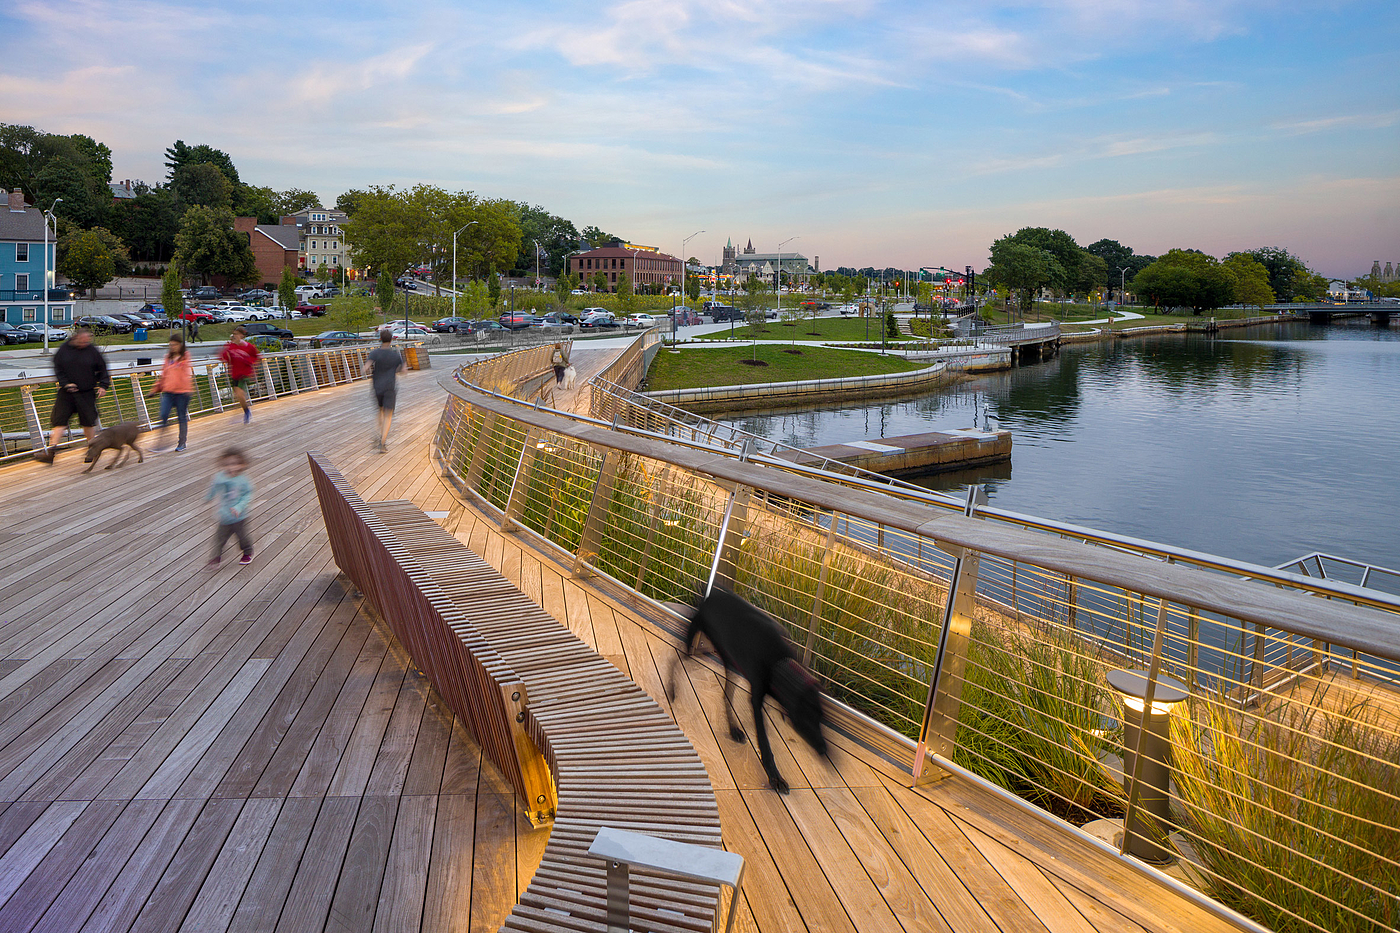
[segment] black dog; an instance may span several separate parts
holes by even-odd
[[[725,667],[725,707],[732,740],[743,741],[746,736],[733,711],[734,671],[738,671],[749,681],[753,714],[761,760],[773,789],[786,794],[790,788],[777,769],[767,735],[762,709],[766,697],[771,693],[785,711],[797,732],[821,755],[828,755],[827,744],[823,734],[824,712],[819,684],[796,659],[783,627],[771,617],[731,592],[716,587],[697,606],[686,636],[686,655],[693,654],[697,636],[703,633],[715,647]],[[676,667],[682,660],[678,657],[670,672],[668,695],[674,699]]]

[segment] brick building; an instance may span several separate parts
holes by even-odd
[[[682,260],[653,248],[616,243],[596,248],[569,258],[568,271],[576,276],[584,287],[593,288],[595,275],[602,271],[608,278],[607,292],[616,292],[619,275],[630,276],[634,292],[649,291],[682,284]]]
[[[235,230],[248,236],[250,244],[259,273],[259,284],[266,288],[275,289],[281,279],[284,267],[297,271],[300,252],[300,237],[298,229],[294,224],[268,225],[256,224],[256,217],[236,217]]]

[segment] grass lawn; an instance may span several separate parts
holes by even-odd
[[[755,333],[750,326],[735,324],[734,336],[741,339],[781,340],[853,342],[879,342],[881,321],[873,315],[869,320],[869,337],[867,338],[867,320],[857,317],[844,318],[838,317],[818,317],[814,328],[811,318],[804,318],[795,322],[769,321],[762,332]],[[891,343],[909,339],[902,334],[888,339]],[[713,337],[721,338],[728,335],[728,331],[714,332]]]
[[[1115,312],[1113,329],[1184,323],[1201,323],[1213,317],[1219,321],[1260,316],[1266,313],[1256,309],[1219,309],[1203,312],[1199,315],[1188,314],[1156,314],[1150,307],[1128,306],[1123,309],[1145,316],[1141,319],[1122,320]],[[1100,320],[1109,315],[1107,309],[1094,305],[1071,305],[1052,302],[1038,303],[1035,310],[1024,319],[1028,322],[1059,320],[1071,331],[1078,329],[1095,329],[1104,325],[1086,325],[1077,328],[1073,325],[1077,321]],[[981,314],[993,324],[1002,324],[1023,320],[1019,315],[1009,316],[1001,309],[984,307]]]
[[[801,355],[786,352],[789,348],[768,344],[756,346],[757,358],[769,365],[754,366],[740,361],[754,358],[755,346],[683,350],[676,352],[660,351],[648,372],[648,387],[652,390],[826,379],[850,376],[903,372],[918,369],[927,364],[909,362],[900,357],[882,356],[875,353],[808,346],[799,347]]]

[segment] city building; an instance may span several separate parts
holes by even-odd
[[[237,217],[234,224],[235,230],[248,236],[250,245],[259,273],[259,282],[262,286],[275,288],[281,279],[284,268],[298,269],[301,246],[298,229],[294,224],[258,225],[255,217]]]
[[[1400,262],[1395,263],[1393,266],[1391,262],[1386,262],[1383,269],[1379,261],[1374,261],[1370,271],[1370,277],[1383,282],[1392,282],[1400,278]]]
[[[53,286],[51,275],[55,254],[55,244],[49,240],[47,263],[45,259],[45,220],[43,212],[26,204],[22,190],[17,188],[8,193],[8,209],[0,212],[0,319],[12,325],[44,322],[44,288]],[[61,326],[72,319],[72,302],[66,299],[49,304],[49,320]]]
[[[757,252],[750,238],[744,250],[740,251],[729,240],[723,250],[722,273],[736,278],[741,281],[752,274],[760,278],[772,278],[781,263],[781,270],[790,277],[805,277],[813,271],[806,257],[799,252],[765,253]]]
[[[569,272],[576,276],[584,287],[593,287],[597,272],[603,272],[607,278],[609,292],[616,292],[619,275],[631,276],[633,291],[647,291],[681,284],[682,264],[680,259],[659,251],[656,247],[640,246],[615,241],[609,245],[596,248],[569,258]]]
[[[341,236],[341,225],[349,218],[345,212],[333,209],[315,208],[306,208],[281,218],[282,225],[295,225],[299,234],[299,268],[313,273],[323,265],[338,274],[342,267],[350,267],[349,251]]]

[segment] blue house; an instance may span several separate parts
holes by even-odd
[[[45,262],[44,252],[45,236],[43,211],[27,206],[21,190],[16,189],[8,194],[8,210],[0,210],[0,319],[12,325],[44,321],[44,292],[46,267],[52,269],[55,246],[49,241],[49,262]],[[49,321],[60,327],[66,326],[73,319],[73,304],[66,298],[49,304]]]

